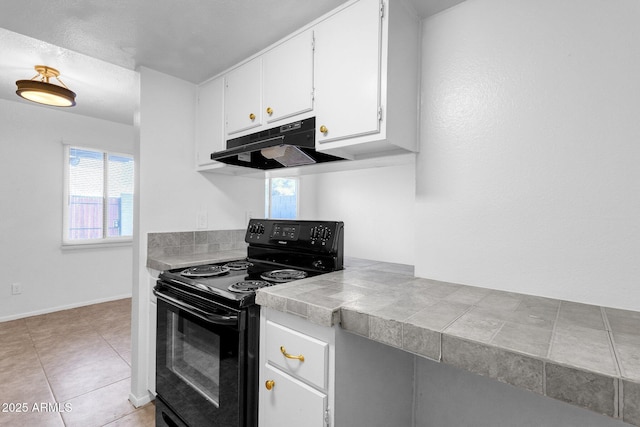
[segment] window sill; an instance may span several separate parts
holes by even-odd
[[[101,241],[82,242],[74,243],[62,243],[60,248],[64,251],[72,250],[93,249],[107,248],[124,247],[132,247],[132,239],[127,239],[125,240]]]

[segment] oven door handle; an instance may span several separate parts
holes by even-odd
[[[190,305],[185,302],[160,292],[154,289],[153,292],[156,296],[156,297],[189,313],[209,323],[218,325],[229,326],[237,325],[238,321],[237,315],[222,315],[214,313],[210,313]]]

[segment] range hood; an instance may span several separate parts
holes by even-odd
[[[315,151],[315,117],[313,117],[236,138],[227,140],[227,149],[210,154],[211,159],[228,164],[263,170],[300,166],[331,161],[344,160],[343,158]]]

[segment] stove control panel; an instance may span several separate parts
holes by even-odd
[[[251,219],[248,226],[245,241],[250,244],[283,248],[304,249],[319,252],[334,252],[342,249],[343,229],[343,222],[288,220],[258,219]]]
[[[299,238],[300,228],[299,224],[288,224],[275,223],[272,228],[271,238],[276,240],[297,241]]]
[[[248,227],[248,232],[252,234],[264,234],[265,230],[264,224],[260,223],[250,223]]]
[[[319,226],[315,226],[311,228],[310,237],[312,242],[317,242],[321,244],[325,244],[331,238],[332,234],[331,227],[320,225]]]

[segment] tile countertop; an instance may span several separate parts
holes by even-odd
[[[148,256],[146,266],[159,271],[203,265],[217,263],[227,262],[246,258],[247,254],[246,248],[237,250],[219,251],[203,253],[183,255],[152,255]]]
[[[622,310],[416,278],[410,266],[351,258],[345,260],[345,270],[258,290],[256,300],[260,305],[299,316],[317,324],[328,326],[338,324],[347,331],[440,362],[448,364],[553,398],[640,426],[640,312]]]

